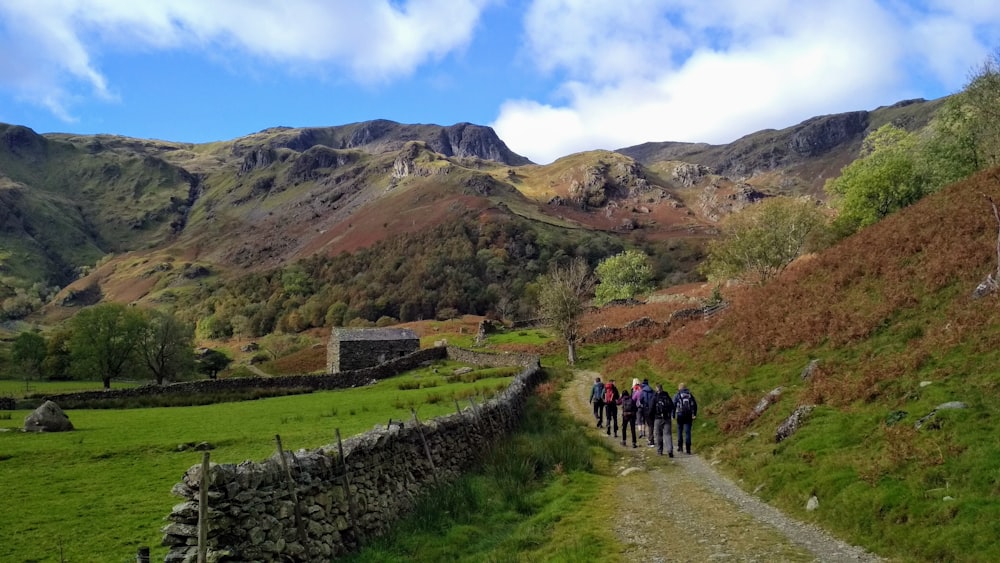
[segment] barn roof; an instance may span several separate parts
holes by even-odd
[[[396,340],[420,340],[414,331],[410,329],[394,328],[364,328],[360,329],[342,328],[334,328],[332,336],[340,341],[373,341]]]

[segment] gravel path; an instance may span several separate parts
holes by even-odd
[[[718,473],[697,454],[697,436],[694,438],[692,455],[675,453],[674,459],[659,455],[640,438],[638,448],[622,447],[618,438],[605,438],[622,453],[616,462],[619,478],[616,490],[614,531],[623,545],[622,554],[630,560],[657,562],[676,561],[727,561],[768,562],[775,561],[874,562],[882,560],[860,548],[842,542],[816,526],[792,519],[747,493]],[[604,430],[595,429],[591,405],[587,402],[588,392],[598,373],[578,371],[573,382],[563,395],[564,406],[576,418],[604,438]]]

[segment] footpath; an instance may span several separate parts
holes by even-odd
[[[749,494],[713,469],[698,451],[697,427],[693,436],[692,455],[675,452],[675,457],[657,456],[655,448],[646,447],[646,438],[639,438],[639,448],[621,447],[620,438],[605,437],[605,429],[596,429],[592,408],[587,399],[597,372],[578,371],[571,385],[563,393],[563,406],[583,425],[609,443],[620,455],[616,461],[615,520],[609,524],[623,547],[622,555],[625,560],[649,562],[693,562],[716,561],[766,562],[877,562],[882,560],[861,548],[842,542],[816,526],[793,519]]]

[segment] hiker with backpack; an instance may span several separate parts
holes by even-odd
[[[694,396],[687,388],[686,383],[680,383],[678,387],[678,391],[674,398],[675,408],[675,413],[678,429],[678,452],[683,451],[682,446],[686,445],[686,453],[691,455],[691,433],[693,422],[697,415],[697,403]]]
[[[647,437],[648,444],[651,448],[657,444],[653,435],[653,419],[652,415],[653,401],[655,394],[654,390],[649,384],[648,379],[644,379],[641,387],[639,404],[643,413],[643,420],[645,428],[645,433]]]
[[[617,439],[618,431],[617,406],[620,400],[620,394],[618,389],[615,384],[614,379],[605,384],[604,398],[605,414],[605,426],[607,430],[607,435],[611,437],[612,431],[612,424],[614,427],[614,435]]]
[[[663,449],[664,443],[667,443],[668,457],[674,458],[671,423],[671,419],[674,415],[674,404],[668,392],[663,390],[662,384],[657,384],[654,396],[652,400],[652,407],[650,415],[653,420],[653,429],[652,436],[656,443],[657,451],[657,455],[663,455]]]
[[[646,435],[645,431],[644,410],[641,400],[641,393],[642,387],[638,378],[634,378],[632,382],[631,395],[633,401],[636,405],[637,409],[637,423],[639,427],[639,437],[645,437]]]
[[[590,401],[593,405],[593,413],[597,423],[596,427],[601,429],[604,409],[604,403],[603,399],[605,386],[602,382],[600,377],[597,377],[593,386],[592,385]]]
[[[637,448],[636,424],[637,406],[628,392],[622,394],[620,399],[622,410],[622,446],[626,445],[626,440],[629,428],[631,427],[632,441],[632,447]]]

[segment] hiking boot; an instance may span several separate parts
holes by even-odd
[[[626,441],[624,440],[622,440],[621,444],[623,447],[626,446]]]
[[[668,454],[669,458],[673,458],[674,456],[673,452],[671,451],[672,452],[668,452]]]
[[[637,448],[637,446],[634,442],[632,445],[633,448]]]

